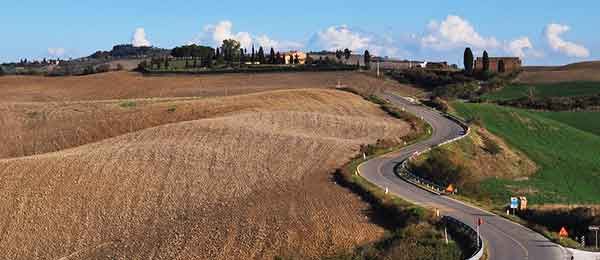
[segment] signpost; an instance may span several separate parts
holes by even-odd
[[[515,210],[518,208],[519,204],[519,199],[516,197],[511,197],[510,200],[510,208],[513,209],[513,215],[515,215]]]
[[[568,237],[568,233],[565,227],[562,227],[559,232],[559,237]]]
[[[598,243],[598,231],[600,230],[600,226],[590,226],[589,229],[591,231],[595,231],[595,237],[596,241],[595,241],[596,248],[597,250],[599,246]]]
[[[480,246],[480,227],[483,223],[483,219],[482,218],[478,218],[476,223],[477,225],[477,239],[476,237],[477,243],[477,247],[479,250]]]

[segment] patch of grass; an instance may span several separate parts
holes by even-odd
[[[132,108],[137,106],[137,103],[133,101],[127,101],[120,103],[120,105],[119,106],[123,108]]]
[[[600,83],[596,82],[563,82],[565,83],[541,84],[519,84],[507,86],[498,91],[489,93],[482,96],[482,100],[493,101],[513,100],[530,96],[530,89],[532,90],[533,96],[537,98],[554,97],[559,97],[582,96],[600,94]]]
[[[488,179],[481,184],[496,198],[506,202],[508,194],[519,195],[527,195],[531,204],[554,203],[570,203],[585,204],[600,203],[600,157],[598,153],[600,149],[600,137],[548,118],[536,112],[488,104],[476,104],[454,103],[457,112],[465,118],[480,118],[489,131],[502,138],[510,145],[523,152],[537,164],[540,168],[537,173],[527,180],[523,181],[516,181],[496,179]]]
[[[538,114],[545,117],[571,126],[580,130],[595,134],[600,136],[600,112],[591,112],[579,111],[575,112],[565,111],[559,112],[535,112]]]

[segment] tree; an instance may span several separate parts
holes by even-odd
[[[225,60],[229,62],[233,62],[235,56],[239,55],[240,49],[241,46],[239,42],[233,39],[224,39],[222,45],[222,51],[224,52]]]
[[[340,50],[336,50],[335,55],[338,60],[341,60],[342,56],[343,56],[343,52]]]
[[[473,60],[474,60],[472,51],[471,49],[467,47],[465,50],[464,55],[464,62],[465,72],[467,75],[471,75],[473,72]]]
[[[490,62],[488,53],[484,49],[482,61],[483,63],[483,70],[484,72],[488,72],[490,67]]]
[[[364,58],[364,64],[368,70],[369,68],[370,70],[371,56],[368,50],[365,50],[363,58]]]
[[[299,64],[300,63],[299,59],[299,55],[297,54],[295,54],[294,57],[294,64]]]
[[[351,56],[351,52],[347,47],[344,51],[344,58],[346,59],[346,63],[347,63]]]
[[[255,52],[254,45],[252,45],[251,61],[253,64],[255,61]]]
[[[0,67],[0,76],[4,76],[5,74],[4,68],[1,66]]]
[[[276,58],[275,60],[276,64],[281,64],[282,57],[280,53],[281,52],[277,52],[276,54]]]
[[[275,64],[275,52],[273,48],[271,47],[270,51],[269,62],[271,64]]]
[[[265,64],[266,62],[266,60],[264,50],[262,46],[260,46],[258,52],[257,56],[259,61],[261,64]]]

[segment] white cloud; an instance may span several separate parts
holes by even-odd
[[[568,55],[566,56],[581,58],[585,58],[590,56],[590,52],[585,46],[581,45],[565,40],[561,38],[561,34],[569,31],[570,27],[566,25],[558,24],[550,24],[546,26],[545,32],[545,36],[548,43],[553,50]]]
[[[299,49],[303,47],[303,45],[299,43],[291,41],[280,41],[274,40],[267,36],[268,35],[254,36],[248,32],[233,32],[233,22],[226,20],[218,22],[216,25],[208,25],[204,27],[203,33],[192,42],[196,43],[201,42],[215,45],[216,46],[220,46],[225,39],[233,39],[240,42],[241,47],[246,48],[250,48],[254,43],[257,47],[262,46],[266,48],[287,49]]]
[[[48,55],[50,55],[52,57],[60,57],[64,56],[66,52],[64,48],[49,48],[47,49]]]
[[[386,36],[382,37],[369,33],[354,30],[344,25],[340,26],[332,26],[316,33],[312,38],[309,45],[312,48],[316,50],[326,50],[331,51],[348,48],[354,52],[359,53],[365,50],[369,50],[371,54],[383,56],[395,56],[399,54],[400,50],[394,43],[392,38]]]
[[[137,28],[134,32],[132,38],[131,44],[135,47],[144,47],[151,46],[151,44],[149,40],[147,40],[147,37],[144,28]]]
[[[531,42],[528,37],[523,37],[516,39],[508,43],[505,48],[507,52],[514,56],[521,57],[521,58],[526,56],[525,50],[533,50],[533,46]]]
[[[462,47],[470,46],[479,49],[492,49],[500,47],[501,44],[493,37],[485,37],[480,35],[468,21],[458,16],[452,15],[448,15],[444,21],[440,22],[433,20],[429,22],[427,26],[428,32],[421,40],[421,46],[428,47],[438,50],[447,50]]]

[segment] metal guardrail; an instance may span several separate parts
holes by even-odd
[[[472,256],[465,260],[479,260],[483,256],[484,250],[484,241],[471,226],[467,225],[459,220],[449,216],[445,216],[441,219],[449,225],[453,225],[457,230],[466,234],[470,237],[474,244],[479,245],[475,247],[476,249]]]
[[[399,167],[399,171],[394,170],[399,177],[404,179],[431,192],[441,195],[446,193],[445,188],[432,182],[419,177],[411,173],[407,166],[408,162],[415,159],[418,156],[429,151],[433,148],[428,148],[426,149],[415,153],[401,163]],[[484,241],[473,228],[457,219],[448,216],[444,216],[443,219],[459,228],[463,229],[470,234],[472,243],[478,243],[477,249],[472,256],[465,260],[478,260],[482,258],[484,253]],[[433,111],[442,115],[458,124],[465,130],[465,134],[439,144],[435,145],[435,147],[440,147],[455,142],[464,138],[470,134],[471,130],[467,123],[466,123],[456,116],[425,106]]]

